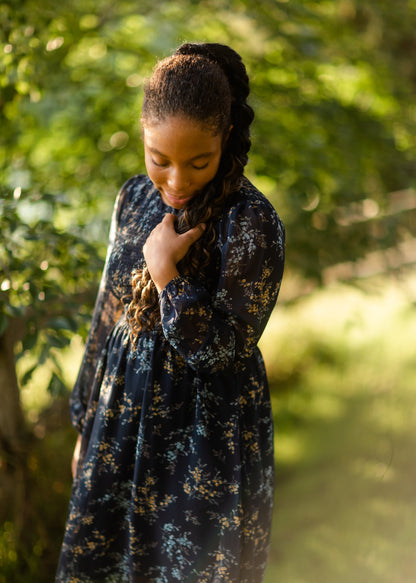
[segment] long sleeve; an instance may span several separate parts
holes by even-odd
[[[238,363],[251,355],[262,333],[277,299],[284,268],[284,227],[271,205],[263,197],[242,205],[233,207],[219,224],[219,244],[221,256],[220,275],[215,295],[210,294],[200,282],[179,275],[171,281],[160,294],[161,316],[164,335],[190,366],[201,373],[212,373],[238,367]]]
[[[123,310],[122,302],[112,293],[108,271],[109,259],[112,252],[118,228],[121,211],[128,188],[129,182],[127,182],[118,194],[114,208],[111,224],[108,249],[106,259],[90,327],[83,358],[77,379],[70,398],[70,407],[72,423],[77,430],[81,433],[91,389],[101,353],[109,334],[121,315]]]

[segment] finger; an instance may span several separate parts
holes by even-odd
[[[194,243],[195,242],[201,237],[204,232],[206,228],[205,224],[204,223],[200,223],[200,224],[189,230],[181,235],[181,237],[185,237],[190,240],[190,244]]]
[[[163,218],[162,222],[163,222],[169,225],[174,225],[177,219],[177,216],[174,214],[170,213],[166,213]]]

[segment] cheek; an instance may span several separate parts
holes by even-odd
[[[218,158],[215,162],[215,163],[210,164],[208,168],[204,171],[200,172],[196,179],[200,186],[204,186],[205,185],[209,182],[214,179],[217,173],[220,164],[220,160],[221,156],[218,156]]]
[[[150,176],[152,173],[152,168],[150,162],[150,161],[147,155],[145,153],[145,158],[144,158],[146,170],[148,175]]]
[[[204,177],[205,184],[211,181],[216,176],[219,166],[220,162],[220,158],[219,157],[215,164],[210,167],[207,171]]]
[[[212,170],[211,172],[207,173],[207,174],[204,178],[203,182],[206,184],[212,180],[215,176],[216,175],[216,171]]]
[[[160,183],[161,181],[162,175],[160,171],[150,162],[148,162],[145,158],[145,164],[148,176],[155,184],[155,182]]]

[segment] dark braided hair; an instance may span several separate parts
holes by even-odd
[[[150,79],[145,85],[142,118],[143,123],[160,122],[172,116],[182,116],[198,123],[211,130],[215,135],[222,134],[225,140],[231,125],[231,131],[225,144],[216,176],[207,184],[199,195],[192,198],[178,218],[175,227],[178,233],[183,233],[200,223],[206,223],[205,233],[192,245],[177,267],[180,274],[195,277],[199,276],[209,264],[216,240],[215,223],[219,217],[229,196],[238,189],[251,145],[249,128],[254,116],[253,109],[246,103],[249,92],[249,82],[245,67],[239,55],[230,47],[214,43],[185,43],[171,56],[158,63]],[[133,272],[132,283],[133,295],[127,311],[127,317],[132,331],[131,336],[134,342],[142,329],[152,330],[160,321],[158,294],[146,266]]]

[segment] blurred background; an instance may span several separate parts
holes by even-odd
[[[416,277],[413,269],[416,263],[416,0],[205,0],[93,0],[0,0],[0,583],[46,583],[53,580],[64,527],[71,485],[70,462],[76,432],[69,425],[68,396],[78,369],[106,249],[109,221],[115,197],[124,180],[145,170],[139,126],[141,87],[157,59],[168,55],[184,40],[228,43],[242,55],[251,79],[251,103],[256,112],[248,177],[271,199],[287,228],[287,265],[278,306],[260,342],[270,377],[276,427],[276,499],[271,551],[266,583],[404,583],[416,581],[416,385]]]

